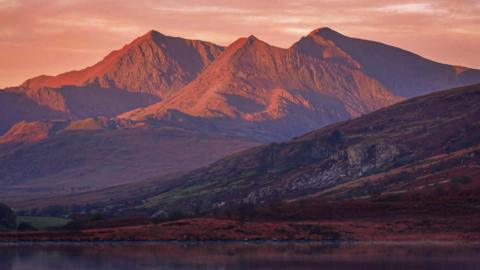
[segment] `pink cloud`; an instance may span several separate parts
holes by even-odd
[[[239,37],[253,34],[274,45],[287,47],[311,30],[324,26],[328,26],[348,35],[381,41],[410,50],[438,61],[480,68],[480,55],[478,51],[480,44],[480,6],[477,0],[452,1],[446,0],[405,1],[383,0],[302,0],[296,1],[250,0],[238,1],[216,0],[166,0],[162,1],[144,0],[135,1],[119,0],[64,0],[60,1],[48,0],[41,1],[29,0],[0,0],[0,78],[0,87],[18,84],[29,77],[41,74],[53,74],[72,69],[78,69],[94,63],[112,50],[120,47],[152,28],[169,35],[208,40],[225,45]]]

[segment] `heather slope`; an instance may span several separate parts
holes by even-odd
[[[438,217],[445,218],[445,214],[466,216],[476,211],[480,199],[480,137],[480,84],[417,97],[368,114],[359,118],[334,124],[306,134],[290,141],[259,146],[223,158],[206,167],[194,170],[181,176],[175,176],[151,178],[148,182],[136,183],[98,191],[39,200],[19,201],[16,206],[27,210],[35,206],[45,209],[53,205],[81,207],[87,203],[96,210],[118,213],[134,210],[167,219],[182,216],[219,215],[242,218],[311,220],[320,219],[355,219],[369,217]]]
[[[478,171],[480,144],[479,138],[480,130],[480,84],[469,87],[454,89],[412,99],[352,120],[331,125],[288,142],[271,144],[254,148],[222,159],[205,168],[196,170],[177,180],[181,184],[148,199],[143,206],[150,209],[169,211],[180,208],[190,214],[215,211],[227,206],[238,207],[242,204],[264,206],[279,200],[291,200],[315,195],[330,200],[360,198],[382,194],[388,195],[424,189],[427,194],[435,194],[435,189],[441,187],[444,192],[458,192],[456,196],[467,189],[473,197],[453,197],[457,199],[476,199],[480,189],[477,179]],[[470,181],[455,189],[450,188],[450,181],[454,186],[456,178],[469,177]]]
[[[29,123],[21,122],[14,126],[10,132],[0,138],[0,183],[2,187],[0,195],[4,200],[12,202],[34,198],[71,194],[124,184],[143,181],[155,176],[182,172],[206,165],[226,155],[257,145],[254,141],[242,138],[210,134],[203,134],[189,130],[170,128],[156,128],[141,126],[118,128],[119,124],[101,117],[75,121],[48,121]]]

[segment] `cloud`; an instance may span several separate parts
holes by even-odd
[[[398,4],[388,5],[380,7],[372,8],[373,11],[385,12],[402,13],[409,13],[426,14],[430,14],[441,13],[442,10],[438,10],[431,4],[433,3],[408,3],[404,4]]]
[[[125,32],[136,34],[141,30],[138,26],[129,24],[122,24],[122,21],[109,20],[101,18],[89,17],[78,17],[74,16],[72,17],[67,17],[45,18],[39,19],[38,22],[39,24],[43,24],[47,26],[47,28],[54,29],[65,28],[70,29],[74,28],[76,29],[81,28],[89,30],[94,30],[112,32],[116,32],[120,33]]]
[[[151,29],[155,29],[165,34],[207,40],[226,46],[239,37],[252,34],[274,45],[287,48],[294,42],[314,29],[327,26],[351,36],[380,41],[408,49],[433,59],[463,65],[480,67],[480,56],[477,51],[480,46],[480,5],[478,0],[421,0],[417,1],[383,0],[304,0],[290,1],[268,0],[245,0],[239,1],[221,0],[52,0],[0,0],[0,81],[0,87],[17,84],[29,77],[43,73],[52,74],[93,64],[113,49],[117,49]]]

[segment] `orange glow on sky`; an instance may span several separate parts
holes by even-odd
[[[414,1],[384,0],[303,0],[289,1],[255,0],[230,1],[224,0],[167,0],[163,1],[143,0],[130,1],[124,0],[0,0],[0,87],[17,85],[28,78],[42,74],[52,75],[69,70],[82,68],[95,63],[111,51],[120,47],[152,29],[170,35],[211,41],[225,46],[239,37],[253,34],[273,45],[287,47],[313,29],[327,26],[346,35],[379,41],[409,50],[431,59],[442,62],[480,68],[480,0],[418,0]]]

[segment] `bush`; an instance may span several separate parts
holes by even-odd
[[[0,204],[0,227],[3,227],[7,229],[15,229],[16,227],[16,215],[14,211],[6,205],[1,203]]]
[[[338,130],[336,130],[332,132],[330,136],[331,142],[335,144],[340,143],[341,143],[343,139],[343,134]]]
[[[438,196],[442,196],[446,195],[446,191],[445,190],[442,186],[438,185],[435,189],[435,195]]]
[[[461,184],[466,185],[470,183],[471,182],[471,178],[469,176],[465,176],[463,177],[456,177],[451,180],[452,183],[457,184]]]
[[[26,222],[22,222],[17,226],[17,230],[20,231],[33,231],[38,230],[35,227],[30,224]]]
[[[89,218],[89,221],[100,221],[104,220],[104,218],[100,213],[96,213],[94,214],[90,216],[89,216],[88,220]]]

